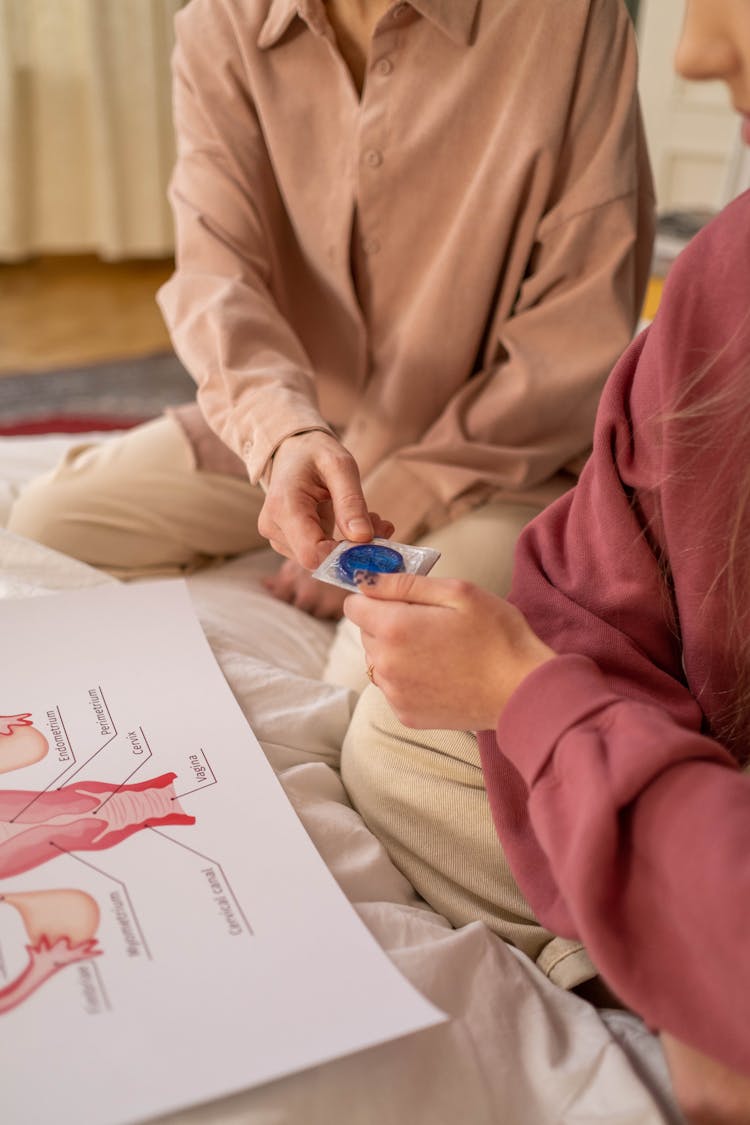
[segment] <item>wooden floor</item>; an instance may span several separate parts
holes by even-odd
[[[152,353],[170,348],[169,339],[155,300],[156,290],[172,274],[172,261],[136,261],[105,263],[92,256],[68,257],[44,258],[21,264],[0,264],[0,375],[19,372],[46,370]]]
[[[18,372],[48,370],[158,352],[170,348],[169,339],[154,297],[158,288],[171,275],[173,261],[136,261],[105,263],[92,256],[70,257],[44,258],[16,265],[0,264],[0,375]],[[643,314],[650,319],[655,313],[661,293],[662,281],[652,279]]]

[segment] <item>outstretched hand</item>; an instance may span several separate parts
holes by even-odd
[[[374,535],[391,535],[393,528],[368,512],[357,465],[353,457],[335,437],[323,431],[311,431],[286,438],[275,453],[265,500],[258,522],[258,529],[278,553],[294,560],[308,570],[314,569],[335,546],[334,530],[337,526],[343,537],[354,542],[368,542]]]
[[[402,574],[392,575],[366,575],[359,586],[361,593],[348,597],[344,604],[344,613],[361,631],[366,658],[375,683],[382,689],[397,716],[407,726],[425,729],[494,729],[508,698],[532,670],[556,655],[534,633],[519,610],[502,599],[464,581]]]

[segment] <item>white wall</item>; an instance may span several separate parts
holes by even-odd
[[[739,124],[723,83],[687,83],[676,76],[673,69],[673,55],[679,37],[684,7],[684,0],[641,0],[638,24],[640,48],[640,88],[647,134],[654,168],[659,209],[688,208],[717,208],[750,183],[750,174],[740,157]]]

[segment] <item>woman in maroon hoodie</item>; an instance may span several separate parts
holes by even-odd
[[[750,195],[746,192],[696,238],[671,270],[658,317],[625,354],[607,384],[599,410],[593,454],[577,486],[532,523],[519,544],[511,604],[465,583],[397,575],[368,580],[346,606],[347,615],[362,631],[370,673],[403,723],[412,727],[480,730],[479,751],[494,824],[516,880],[538,919],[551,933],[580,942],[611,992],[660,1032],[678,1099],[694,1122],[750,1122],[750,779],[744,771],[750,754]],[[744,120],[743,135],[750,145],[750,0],[689,0],[676,66],[683,77],[724,79]],[[360,805],[354,752],[345,746],[342,774],[353,776],[354,802]]]

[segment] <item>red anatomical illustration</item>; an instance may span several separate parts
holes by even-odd
[[[30,712],[12,715],[0,715],[0,773],[7,772],[33,764],[43,758],[48,752],[48,741],[33,725]]]
[[[150,826],[193,825],[195,818],[183,812],[172,786],[177,774],[170,773],[132,785],[90,781],[80,781],[49,792],[22,790],[0,790],[0,878],[13,876],[49,861],[64,852],[86,851],[110,848],[139,830]]]
[[[4,988],[0,990],[0,1014],[6,1013],[19,1005],[54,975],[68,965],[98,956],[102,953],[95,936],[100,916],[99,909],[94,899],[88,893],[75,889],[9,893],[0,896],[0,904],[4,903],[18,911],[30,941],[27,946],[28,962],[22,971]]]

